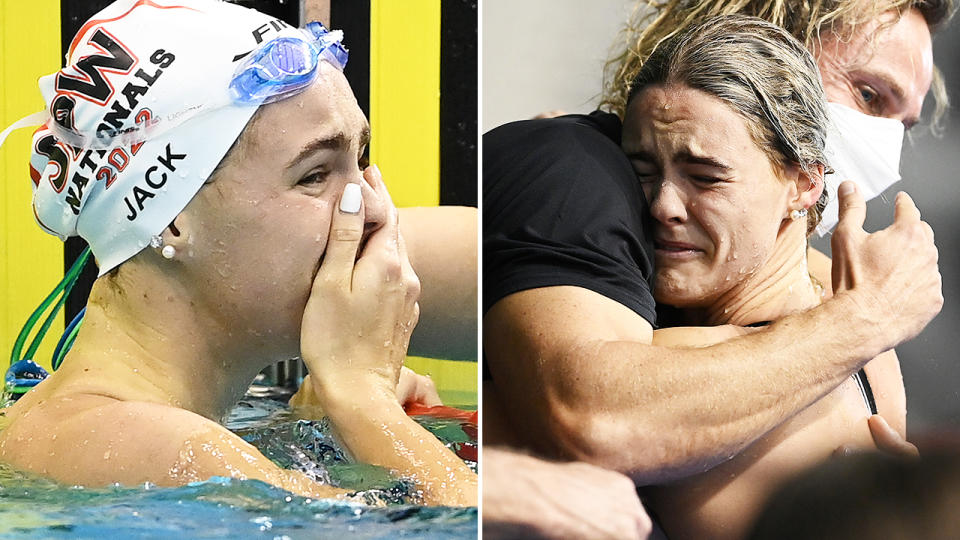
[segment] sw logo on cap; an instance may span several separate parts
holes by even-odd
[[[105,74],[110,73],[129,74],[138,61],[135,55],[118,40],[103,28],[97,28],[86,44],[102,54],[93,54],[83,57],[57,74],[55,87],[58,94],[73,95],[104,106],[116,91]],[[53,117],[60,121],[58,105],[62,100],[58,99],[54,103]],[[67,74],[66,70],[73,68],[78,72],[76,76]]]

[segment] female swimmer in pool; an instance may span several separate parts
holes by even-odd
[[[195,0],[165,7],[152,2],[120,0],[87,22],[72,44],[67,67],[40,82],[52,117],[34,136],[35,211],[41,227],[60,236],[83,235],[100,264],[82,328],[63,367],[6,411],[8,425],[0,435],[0,461],[68,483],[90,485],[154,483],[165,487],[218,476],[259,479],[311,497],[334,496],[343,491],[280,468],[218,423],[262,368],[276,361],[301,355],[311,372],[312,391],[350,453],[358,460],[388,467],[415,481],[427,504],[474,505],[477,497],[475,475],[440,442],[404,414],[396,395],[399,373],[418,314],[419,285],[398,229],[398,218],[377,168],[360,165],[370,129],[341,70],[347,57],[337,34],[315,26],[297,30],[255,11],[219,1]]]
[[[634,82],[624,121],[622,147],[631,161],[650,205],[654,230],[657,302],[676,307],[682,324],[758,326],[818,305],[824,293],[807,271],[806,237],[815,227],[825,203],[824,180],[830,169],[823,151],[828,125],[827,109],[816,64],[804,47],[780,28],[756,18],[729,16],[707,20],[662,43],[642,68]],[[721,465],[671,484],[648,488],[649,503],[670,538],[737,538],[743,534],[768,493],[786,478],[831,455],[839,447],[875,448],[866,420],[871,414],[871,405],[857,380],[852,378]],[[892,351],[872,360],[865,369],[878,409],[903,434],[905,422],[904,390],[896,357]],[[669,329],[656,333],[655,344],[672,344]]]

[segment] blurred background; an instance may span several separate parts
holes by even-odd
[[[629,0],[595,0],[587,4],[576,0],[530,0],[523,2],[484,0],[482,14],[482,90],[481,127],[484,132],[509,121],[528,118],[545,111],[558,109],[570,112],[590,112],[599,102],[604,62],[611,56],[611,47],[635,4]],[[898,347],[907,394],[909,438],[928,448],[944,438],[957,438],[960,428],[960,299],[960,188],[960,111],[956,107],[949,112],[943,137],[934,137],[925,126],[916,126],[905,142],[901,163],[902,180],[882,196],[868,203],[867,231],[883,228],[893,220],[893,198],[900,189],[909,192],[936,233],[945,302],[942,312],[917,338]],[[934,36],[934,59],[944,74],[953,102],[960,105],[960,23],[955,15],[953,22]],[[829,236],[814,243],[820,250],[829,251]],[[932,98],[928,97],[923,118],[930,119]]]

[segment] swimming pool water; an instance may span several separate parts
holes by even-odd
[[[464,539],[477,537],[477,508],[424,507],[410,504],[416,497],[409,483],[376,466],[352,463],[337,443],[325,422],[299,418],[286,405],[268,398],[247,398],[238,404],[227,419],[227,426],[281,466],[301,470],[314,477],[359,492],[355,499],[366,503],[301,498],[259,481],[218,478],[178,488],[159,488],[151,486],[88,489],[62,486],[45,479],[19,472],[0,464],[0,538],[281,538],[329,538],[343,536],[353,539],[423,538],[428,539]],[[464,421],[420,416],[417,420],[462,456],[476,443],[476,426]],[[475,471],[477,463],[465,460]]]

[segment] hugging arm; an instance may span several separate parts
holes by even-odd
[[[708,346],[701,345],[726,339],[737,332],[727,327],[688,330],[694,347],[684,347],[683,329],[671,329],[673,347],[656,346],[650,323],[615,301],[580,287],[549,287],[518,292],[500,299],[484,316],[484,347],[500,402],[510,408],[515,432],[524,434],[528,444],[546,453],[592,462],[631,474],[640,484],[661,483],[706,470],[730,457],[837,386],[870,359],[917,334],[943,305],[932,234],[907,196],[898,196],[896,220],[891,227],[870,235],[862,231],[865,204],[859,194],[844,193],[841,200],[841,222],[833,238],[835,297],[813,310],[792,315],[758,331]]]

